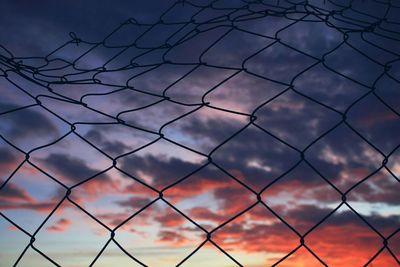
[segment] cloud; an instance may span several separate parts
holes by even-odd
[[[74,183],[78,183],[85,179],[89,178],[101,172],[101,170],[94,169],[90,167],[82,160],[78,158],[70,156],[65,154],[51,153],[42,161],[46,166],[57,173],[62,176],[70,182]],[[102,174],[107,181],[108,177],[106,174]],[[103,182],[103,179],[99,180]]]
[[[117,201],[114,203],[122,207],[125,207],[137,209],[141,209],[152,201],[152,199],[146,197],[142,197],[138,196],[139,197],[133,196],[126,200],[121,201]]]
[[[46,168],[54,172],[53,177],[54,177],[67,186],[72,186],[84,181],[86,181],[72,190],[71,198],[82,205],[86,202],[90,202],[101,199],[107,195],[119,192],[119,183],[113,179],[110,172],[103,173],[104,170],[100,170],[89,166],[83,159],[68,154],[54,153],[50,153],[44,159],[40,159],[41,164]]]
[[[2,121],[0,128],[1,131],[12,140],[22,140],[28,138],[36,138],[41,137],[46,138],[50,137],[54,139],[59,136],[59,132],[57,128],[54,124],[52,120],[43,113],[38,111],[35,107],[9,113],[0,116],[0,121]],[[7,106],[10,110],[18,107],[11,104],[0,103],[1,106]]]
[[[154,218],[155,221],[161,224],[162,228],[175,227],[181,225],[187,221],[187,219],[180,214],[179,213],[165,212],[167,213],[156,215]]]
[[[55,222],[55,224],[46,228],[48,232],[63,232],[67,231],[70,226],[71,226],[72,223],[73,222],[68,219],[64,218],[62,218]]]
[[[191,209],[190,210],[188,216],[196,220],[205,220],[215,222],[219,224],[220,223],[222,223],[225,218],[225,216],[213,211],[206,207],[195,207]]]
[[[10,171],[13,171],[17,166],[19,160],[22,161],[22,158],[18,157],[20,156],[13,152],[8,148],[2,147],[0,147],[0,175],[2,175],[2,178],[0,179],[0,183]]]
[[[21,202],[25,202],[23,201],[30,202],[34,202],[34,199],[25,191],[14,184],[9,182],[6,186],[1,189],[0,194],[0,199],[2,199],[5,203],[5,201],[14,202],[12,201]]]
[[[22,209],[41,212],[47,213],[53,209],[56,205],[58,203],[53,202],[37,203],[13,203],[8,202],[4,203],[0,203],[0,209],[3,210],[17,210]]]
[[[9,182],[0,190],[0,210],[17,210],[22,209],[31,210],[39,212],[48,212],[52,210],[55,206],[57,204],[56,201],[49,201],[41,202],[29,194],[28,192],[14,184]]]
[[[115,227],[121,223],[128,218],[131,214],[130,214],[127,212],[114,212],[108,211],[107,213],[103,213],[103,212],[95,214],[96,218],[103,222],[112,227]],[[126,230],[127,227],[122,226],[121,229]]]
[[[253,224],[250,222],[245,224],[232,222],[219,230],[215,233],[214,241],[231,255],[241,261],[239,254],[242,253],[260,253],[264,252],[271,253],[281,253],[285,254],[290,252],[294,248],[295,248],[298,242],[296,239],[294,234],[288,231],[287,227],[282,224],[264,225],[266,224]],[[262,263],[263,259],[258,256],[259,259]]]
[[[129,151],[129,146],[128,146],[123,142],[118,140],[112,141],[107,140],[107,139],[101,131],[98,131],[94,129],[91,129],[85,136],[85,137],[96,145],[99,145],[102,150],[106,153],[108,153],[112,155],[120,155],[128,151]]]
[[[3,165],[5,166],[11,164],[15,162],[17,158],[14,153],[11,152],[10,149],[7,149],[3,147],[0,147],[0,155],[1,153],[0,161],[0,165],[3,166]]]
[[[369,95],[352,108],[349,112],[348,121],[355,129],[359,133],[376,147],[386,154],[388,154],[399,145],[396,138],[400,132],[399,116],[389,109],[374,96],[373,95]]]
[[[386,171],[380,171],[361,184],[357,187],[352,190],[349,194],[349,200],[356,201],[371,204],[383,204],[393,206],[393,207],[400,206],[400,201],[398,198],[398,192],[400,188],[400,183]]]
[[[139,156],[133,155],[128,157],[124,157],[121,161],[121,169],[135,176],[143,179],[143,174],[147,177],[149,177],[149,183],[153,186],[157,188],[161,188],[167,186],[195,170],[201,166],[201,165],[182,160],[178,158],[174,157],[168,159],[162,156],[161,157],[157,157],[153,155],[149,155]]]
[[[190,244],[191,242],[191,240],[190,240],[182,234],[179,233],[175,231],[163,230],[158,233],[158,242],[165,243],[166,243],[171,246],[178,247],[182,246],[186,244]]]

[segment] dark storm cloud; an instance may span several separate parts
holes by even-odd
[[[76,183],[80,182],[85,179],[89,178],[94,175],[101,172],[101,170],[94,169],[90,167],[82,160],[68,155],[62,154],[51,153],[42,161],[46,166],[65,178],[71,182]],[[109,176],[105,176],[106,179]],[[103,179],[99,181],[104,181]],[[105,174],[101,175],[104,176]]]
[[[145,197],[130,197],[129,199],[121,201],[116,201],[115,203],[120,206],[125,208],[129,208],[140,209],[147,205],[148,204],[153,200]]]
[[[197,118],[193,118],[195,119],[190,120],[188,124],[183,125],[182,130],[189,134],[190,136],[194,136],[196,138],[202,138],[206,137],[212,140],[209,141],[219,140],[220,141],[225,139],[234,133],[239,130],[234,123],[227,122],[222,120],[210,119],[204,122]]]
[[[45,116],[44,113],[38,112],[38,110],[34,108],[29,108],[1,115],[0,116],[0,121],[2,121],[0,128],[1,132],[7,136],[12,138],[18,139],[22,139],[35,137],[42,136],[49,136],[56,137],[59,133],[57,128],[54,124],[49,117]],[[1,108],[7,110],[13,110],[19,107],[11,104],[0,103]]]
[[[15,162],[17,159],[16,155],[10,151],[11,150],[3,147],[0,147],[0,166],[6,166]]]
[[[98,145],[107,153],[109,153],[113,155],[119,155],[129,150],[129,146],[118,140],[112,141],[107,140],[107,139],[101,131],[98,131],[94,129],[91,129],[85,136],[85,137],[96,145]]]
[[[142,157],[134,155],[122,158],[121,169],[128,173],[140,178],[140,173],[144,173],[152,178],[151,184],[157,188],[161,188],[166,186],[198,169],[202,165],[184,161],[176,157],[168,159],[162,156],[157,157],[152,155],[147,155]]]
[[[368,96],[361,102],[354,107],[350,112],[349,122],[353,125],[356,130],[360,132],[363,136],[385,154],[389,154],[396,146],[400,144],[397,137],[400,135],[400,116],[388,108],[376,98],[372,96]]]
[[[258,119],[257,124],[261,126],[295,147],[301,149],[305,147],[326,131],[333,127],[336,123],[340,122],[341,118],[339,115],[321,106],[295,94],[288,92],[288,93],[278,98],[260,109],[256,114]]]

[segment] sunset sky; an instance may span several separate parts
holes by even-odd
[[[387,0],[331,1],[268,0],[106,1],[19,1],[5,0],[0,6],[0,267],[13,266],[39,267],[44,266],[191,266],[195,267],[268,266],[302,267],[327,266],[400,266],[400,6]]]

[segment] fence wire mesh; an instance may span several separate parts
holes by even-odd
[[[114,244],[128,257],[139,265],[147,266],[138,253],[126,249],[118,237],[125,234],[120,230],[156,204],[161,202],[195,227],[201,234],[201,242],[174,265],[189,265],[190,259],[204,246],[212,246],[229,258],[232,265],[242,266],[247,265],[233,255],[215,235],[240,217],[260,207],[281,222],[297,243],[291,250],[275,260],[273,266],[283,264],[300,249],[305,249],[320,265],[328,266],[329,262],[308,243],[308,237],[342,208],[349,209],[382,243],[363,265],[371,267],[381,254],[388,253],[392,261],[385,266],[400,263],[395,247],[390,244],[400,230],[398,222],[390,232],[383,233],[347,198],[380,172],[388,172],[394,189],[400,181],[390,164],[400,144],[395,133],[375,139],[356,125],[348,116],[366,99],[372,99],[388,110],[390,120],[399,123],[398,98],[387,99],[380,92],[381,80],[390,81],[398,92],[399,86],[398,73],[394,68],[399,59],[400,6],[393,1],[261,1],[211,1],[179,0],[163,13],[156,23],[143,23],[133,18],[127,19],[100,41],[88,41],[72,32],[68,41],[44,57],[18,57],[2,46],[0,57],[0,77],[26,98],[24,104],[14,105],[2,103],[0,119],[27,110],[38,109],[57,120],[66,130],[59,136],[46,143],[20,146],[13,139],[20,132],[2,127],[0,137],[6,146],[25,158],[2,180],[0,195],[11,191],[7,187],[25,165],[61,186],[62,196],[34,231],[27,230],[8,215],[3,207],[0,216],[29,239],[13,266],[18,266],[28,250],[34,250],[51,264],[59,266],[63,265],[36,245],[45,226],[57,213],[59,208],[67,202],[88,216],[110,235],[89,265],[95,265],[110,244]],[[167,193],[183,184],[189,187],[198,174],[208,168],[217,170],[227,177],[234,190],[243,190],[252,195],[252,201],[211,227],[206,226],[167,197]],[[300,166],[307,166],[317,177],[318,182],[330,188],[338,202],[331,210],[305,229],[300,230],[275,206],[268,202],[269,190],[289,177]],[[81,187],[100,179],[111,170],[116,170],[157,196],[112,227],[73,196]],[[344,129],[355,136],[377,155],[375,169],[361,175],[350,186],[342,187],[329,178],[324,168],[311,160],[309,155],[323,153],[317,144],[339,129]],[[277,145],[296,159],[270,180],[257,180],[257,186],[251,184],[239,174],[241,166],[229,166],[230,151],[223,151],[235,139],[261,150]],[[46,151],[72,136],[106,159],[107,167],[95,173],[83,169],[72,172],[71,160],[51,154],[46,163],[57,162],[67,172],[84,177],[71,185],[36,160],[32,160],[33,155]],[[125,167],[156,169],[163,175],[171,171],[135,156],[161,142],[174,153],[190,154],[200,159],[197,164],[177,166],[182,176],[156,183]],[[105,126],[129,130],[149,140],[128,150],[119,149],[116,143],[107,145],[100,136],[78,131],[83,128]],[[210,125],[208,130],[201,126],[181,137],[169,129],[190,116],[201,117],[197,122],[201,125],[201,118],[222,116],[234,126],[229,130],[223,123]],[[360,88],[360,93],[352,99],[339,97],[337,103],[329,102],[324,95],[335,95],[338,90],[333,83],[326,89],[320,79],[329,79],[330,74],[349,84],[345,91],[352,87]],[[245,92],[254,96],[250,100],[231,88],[232,83],[240,83],[243,75],[264,83],[260,90]],[[306,120],[288,124],[287,116],[295,116],[299,113],[280,113],[274,121],[271,114],[287,107],[303,109],[302,103],[315,108],[316,113],[306,108]],[[197,89],[192,77],[205,68],[219,74],[214,76],[206,72],[201,78],[204,84],[209,80],[218,80],[204,90]],[[320,32],[316,31],[299,42],[291,42],[290,36],[302,36],[301,25],[317,25],[326,29]],[[217,134],[219,142],[210,143],[207,150],[188,140],[213,139]],[[290,131],[297,134],[301,143],[276,130],[283,125],[290,126]],[[115,106],[112,97],[127,99],[130,93],[132,101],[124,106]],[[269,173],[274,166],[264,167],[254,160],[249,166]],[[151,85],[146,87],[139,79],[153,74]],[[225,103],[236,94],[240,95],[237,106]],[[27,115],[28,125],[40,124],[37,117]],[[359,64],[356,71],[348,71],[342,66],[352,66],[356,60]],[[297,82],[305,77],[309,80],[304,91]],[[333,119],[314,128],[316,121],[324,121],[327,113]],[[321,47],[320,33],[332,42]],[[97,115],[95,120],[85,120],[85,111]],[[250,128],[259,134],[242,138]],[[62,111],[63,106],[73,109],[74,116]],[[92,56],[99,51],[107,55],[100,59]],[[215,102],[212,97],[220,93],[223,99]],[[161,69],[168,69],[167,78],[161,76]],[[172,115],[165,111],[172,105],[175,109]],[[314,75],[317,67],[324,75]],[[336,157],[330,160],[340,164],[340,159]],[[374,68],[360,68],[372,63]],[[240,39],[231,38],[236,34],[244,37]],[[359,46],[354,45],[353,38],[357,38]],[[374,108],[368,105],[362,113]],[[340,59],[340,65],[330,64]],[[377,121],[389,118],[377,116]],[[243,162],[248,157],[244,149]],[[130,165],[125,162],[134,156]],[[388,145],[382,145],[382,137]],[[2,152],[3,162],[7,154]],[[287,63],[288,57],[295,60]],[[39,131],[32,134],[47,134]],[[240,108],[240,104],[250,108]],[[234,55],[228,53],[231,48]]]

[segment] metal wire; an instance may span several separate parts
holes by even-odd
[[[90,42],[70,32],[71,39],[44,57],[16,57],[3,46],[0,56],[0,76],[15,86],[36,103],[3,111],[0,116],[32,107],[39,107],[50,115],[58,118],[70,127],[69,131],[53,142],[25,151],[20,148],[0,133],[0,138],[9,145],[25,155],[25,159],[0,186],[0,193],[13,178],[23,164],[28,164],[40,172],[45,174],[65,189],[65,195],[32,234],[1,212],[1,216],[31,239],[13,266],[17,266],[30,247],[54,265],[61,266],[57,262],[36,247],[35,243],[37,235],[63,202],[69,202],[89,216],[110,233],[110,237],[89,266],[96,262],[111,242],[118,246],[124,254],[142,266],[147,265],[125,249],[114,239],[117,230],[157,202],[163,202],[196,226],[203,232],[205,237],[202,243],[181,261],[178,266],[184,263],[200,249],[208,243],[214,246],[239,266],[243,265],[213,239],[214,233],[256,206],[262,206],[271,212],[298,237],[298,246],[276,262],[274,266],[280,264],[301,248],[308,250],[314,258],[327,267],[325,260],[309,247],[305,238],[342,207],[347,207],[371,229],[382,241],[382,245],[364,266],[367,266],[384,251],[388,252],[399,265],[399,260],[388,243],[398,232],[400,228],[388,235],[384,235],[353,207],[347,201],[348,194],[372,177],[376,172],[385,169],[400,183],[399,179],[387,166],[390,158],[400,144],[392,148],[391,152],[385,153],[355,128],[347,119],[347,115],[357,103],[370,96],[374,97],[394,113],[398,118],[400,114],[380,96],[376,89],[376,84],[384,77],[388,77],[398,85],[399,81],[389,73],[392,64],[399,59],[399,54],[389,48],[365,39],[367,33],[400,42],[399,32],[394,32],[391,26],[399,27],[400,23],[387,18],[390,11],[399,14],[400,7],[390,1],[372,1],[386,9],[383,16],[373,16],[353,7],[354,1],[348,1],[344,4],[329,0],[312,4],[311,1],[260,1],[242,0],[239,6],[216,0],[203,4],[188,0],[178,0],[161,15],[159,21],[153,24],[141,23],[132,18],[123,22],[100,42]],[[253,194],[257,201],[210,231],[205,228],[166,199],[163,194],[166,190],[178,185],[207,166],[214,166],[229,176],[233,181]],[[324,182],[341,195],[341,203],[320,221],[303,234],[298,231],[263,200],[262,194],[286,175],[294,170],[300,163],[304,163],[314,170]],[[295,165],[257,191],[235,176],[230,170],[223,167],[214,161],[214,154],[222,147],[250,126],[257,128],[280,143],[296,152],[300,158]],[[346,126],[385,159],[376,170],[361,179],[347,190],[343,192],[307,159],[306,152],[318,141],[322,139],[341,125]],[[114,228],[109,227],[71,198],[70,194],[80,186],[113,168],[118,170],[156,193],[158,197],[133,214]],[[258,114],[261,109],[289,92],[302,97],[340,116],[341,120],[314,139],[304,148],[297,147],[284,140],[258,122]],[[117,163],[127,156],[132,155],[161,140],[194,153],[206,159],[205,164],[160,190],[120,168]],[[112,162],[110,167],[72,186],[68,186],[29,160],[31,153],[51,146],[72,134],[90,145]],[[248,122],[233,134],[217,145],[208,153],[204,153],[174,140],[163,131],[167,126],[206,107],[222,113],[245,116]],[[260,78],[286,88],[278,94],[265,100],[250,113],[239,112],[214,105],[206,100],[207,95],[220,89],[224,83],[242,73]],[[328,105],[298,90],[294,84],[297,78],[318,65],[366,89],[365,93],[353,101],[344,112]],[[344,45],[353,46],[348,40],[350,34],[359,34],[363,41],[398,58],[384,63],[358,50],[363,57],[379,65],[380,73],[371,85],[342,73],[326,63],[326,58],[332,55]],[[120,125],[134,129],[154,138],[152,142],[114,158],[76,131],[81,125]],[[316,56],[302,50],[301,45],[293,46],[280,38],[281,34],[300,22],[305,23],[321,23],[342,35],[342,42],[329,51],[320,56]],[[254,72],[246,66],[247,62],[270,47],[278,44],[314,62],[306,68],[294,74],[286,73],[284,78],[277,78]],[[249,38],[262,37],[267,41],[263,47],[246,58],[239,67],[214,65],[205,61],[204,56],[206,52],[220,43],[233,30],[248,34]],[[226,78],[203,94],[201,102],[188,104],[169,96],[167,90],[201,66],[232,71],[233,74]],[[148,109],[163,103],[173,103],[191,110],[165,123],[158,130],[151,130],[123,120],[122,115],[128,112]],[[116,115],[109,114],[94,107],[85,102],[86,97],[93,95],[111,95],[122,90],[129,90],[136,93],[153,97],[156,101],[138,108],[128,107]],[[161,93],[150,92],[130,85],[130,81],[163,66],[190,66],[190,71],[165,87]],[[79,121],[71,122],[42,103],[45,98],[53,99],[98,113],[113,122],[93,123]],[[217,29],[223,29],[222,34],[201,51],[194,51],[199,55],[197,60],[181,62],[174,61],[173,57],[168,57],[170,52],[200,35]],[[272,35],[247,30],[239,26],[239,22],[255,20],[268,17],[284,19],[289,23],[280,28]],[[53,89],[54,85],[72,86],[77,85],[105,85],[116,89],[102,94],[88,93],[77,100]],[[108,60],[99,66],[91,67],[94,62],[79,62],[98,48],[109,49],[119,48]],[[174,29],[162,44],[148,45],[142,40],[147,37],[152,38],[151,30],[158,26]],[[184,21],[169,22],[165,17],[167,13],[178,8],[197,8],[197,12]],[[133,39],[126,35],[126,44],[110,44],[110,39],[128,27],[135,27],[142,32]],[[46,93],[35,94],[19,85],[10,77],[11,73],[29,81],[44,89]],[[74,59],[62,58],[53,56],[65,48],[80,49],[87,46],[86,50]],[[112,68],[108,66],[121,59],[122,54],[132,48],[142,51],[137,55],[131,57],[125,65]],[[111,77],[123,71],[132,71],[133,75],[124,83],[115,79],[113,84],[100,77],[105,74]],[[141,57],[145,55],[154,55],[154,62],[142,62]],[[33,66],[25,63],[31,60],[41,60],[44,64]],[[212,14],[215,10],[215,14],[202,21],[197,18],[203,14]]]

